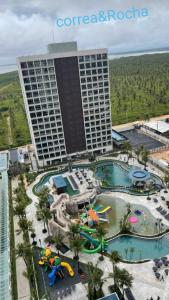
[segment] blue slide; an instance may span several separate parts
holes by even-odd
[[[98,248],[99,242],[91,236],[85,232],[80,232],[80,235],[90,241],[92,245],[93,244],[96,248],[97,246]]]
[[[61,270],[61,266],[59,265],[60,266],[55,266],[53,267],[51,272],[48,274],[49,282],[49,286],[53,286],[55,283],[56,279],[56,275],[57,271]]]

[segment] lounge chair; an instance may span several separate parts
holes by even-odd
[[[169,270],[167,269],[164,270],[164,271],[166,275],[167,276],[168,276]]]

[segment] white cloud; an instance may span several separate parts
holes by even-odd
[[[169,30],[169,0],[160,1],[156,0],[139,1],[141,0],[109,0],[105,1],[99,0],[65,0],[59,1],[47,0],[31,0],[27,1],[19,0],[6,0],[0,6],[0,65],[14,63],[17,56],[40,53],[46,52],[46,44],[53,41],[53,34],[56,42],[60,42],[73,40],[77,40],[80,49],[103,47],[107,47],[114,52],[120,52],[132,50],[163,47],[169,46],[168,38]],[[79,15],[90,15],[99,11],[111,9],[123,10],[132,7],[148,7],[149,11],[149,17],[142,19],[137,19],[129,21],[123,21],[95,24],[83,25],[65,28],[60,28],[56,27],[55,22],[56,16],[64,18]]]

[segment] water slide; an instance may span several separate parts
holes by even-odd
[[[49,286],[53,286],[55,284],[56,278],[56,273],[61,270],[61,266],[55,266],[51,269],[53,270],[48,274],[49,282]]]
[[[103,209],[103,205],[97,204],[95,206],[94,204],[93,210],[95,210],[97,212],[102,209]]]
[[[80,226],[80,229],[85,232],[92,233],[96,233],[97,230],[95,229],[89,228],[91,227],[84,226]]]
[[[98,214],[102,214],[107,213],[112,209],[111,206],[109,206],[99,211],[97,211]]]
[[[65,262],[61,262],[61,266],[66,268],[70,276],[73,277],[74,276],[74,272],[72,268],[69,264]]]
[[[101,245],[98,240],[95,239],[91,236],[85,232],[80,232],[80,236],[81,236],[88,240],[95,248],[93,249],[89,249],[83,248],[83,252],[89,254],[96,253],[100,251],[101,249]]]
[[[100,216],[99,221],[103,223],[108,223],[109,221],[109,220],[105,218],[101,218]]]
[[[88,212],[88,214],[94,223],[95,222],[99,222],[99,218],[96,212],[92,209],[91,208]]]

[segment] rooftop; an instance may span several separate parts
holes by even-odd
[[[121,134],[114,130],[112,130],[112,139],[113,139],[119,142],[122,141],[127,140],[127,138]]]
[[[116,293],[112,293],[114,294],[111,294],[102,298],[98,299],[101,300],[119,300],[119,298]]]
[[[0,171],[7,170],[8,168],[8,157],[7,153],[3,152],[4,153],[0,153]]]
[[[53,184],[54,184],[56,188],[62,188],[67,187],[67,184],[64,178],[62,177],[64,176],[57,176],[53,178]]]
[[[165,132],[169,131],[169,124],[164,121],[154,121],[156,120],[144,123],[144,125],[152,129],[161,133],[165,133]]]

